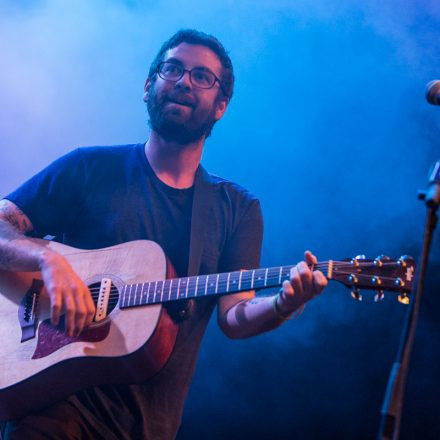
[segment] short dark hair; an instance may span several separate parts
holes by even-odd
[[[234,78],[233,68],[231,60],[225,49],[218,39],[211,35],[192,29],[181,29],[166,41],[165,41],[157,54],[150,67],[148,77],[152,81],[154,81],[158,66],[163,61],[163,57],[166,51],[175,47],[184,42],[190,44],[202,45],[207,47],[213,51],[219,58],[222,66],[221,82],[227,99],[230,100],[233,94]]]

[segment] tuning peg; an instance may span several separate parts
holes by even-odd
[[[364,255],[358,255],[352,259],[351,262],[355,267],[359,267],[359,260],[365,260],[366,258],[366,256]]]
[[[374,297],[374,301],[376,302],[380,302],[383,301],[384,297],[384,291],[382,290],[378,290],[380,291],[377,291]]]
[[[376,266],[381,267],[382,267],[384,261],[389,261],[390,259],[391,258],[385,255],[382,254],[375,258],[374,263]]]
[[[405,283],[399,276],[394,282],[396,286],[401,287],[402,287],[406,284]]]
[[[351,284],[351,285],[355,286],[358,282],[358,277],[354,274],[353,273],[348,276],[348,280]]]
[[[402,292],[402,293],[398,295],[398,300],[401,304],[408,305],[410,301],[409,297],[408,296],[405,292]]]
[[[373,276],[371,280],[374,285],[379,286],[382,284],[382,280],[377,276]]]
[[[352,298],[358,301],[362,301],[362,295],[360,293],[359,289],[356,289],[356,288],[352,290],[351,293]]]
[[[389,261],[390,259],[390,257],[386,255],[382,254],[377,257],[377,258],[381,259],[383,261]]]
[[[414,262],[414,258],[408,255],[402,255],[398,260],[397,262],[403,267],[405,267],[409,264],[415,263]]]

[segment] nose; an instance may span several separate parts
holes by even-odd
[[[191,90],[192,84],[190,78],[190,72],[186,70],[187,71],[184,71],[183,75],[176,83],[176,87],[181,88],[182,88],[186,91],[187,91]]]

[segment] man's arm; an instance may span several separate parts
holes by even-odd
[[[299,263],[291,269],[290,282],[286,280],[283,284],[281,293],[274,296],[264,297],[255,297],[255,292],[253,291],[223,297],[219,298],[218,317],[218,323],[223,332],[231,338],[247,338],[276,328],[294,312],[304,306],[305,303],[321,293],[327,284],[327,280],[321,271],[312,271],[309,266],[316,264],[316,257],[307,251],[305,255],[305,261]]]
[[[51,303],[51,318],[54,325],[58,324],[60,315],[63,310],[66,314],[66,331],[71,336],[79,334],[83,328],[91,323],[95,312],[95,307],[88,288],[77,275],[64,257],[36,240],[26,237],[24,234],[33,230],[32,222],[15,204],[3,198],[0,202],[0,270],[17,271],[41,271],[42,275]]]

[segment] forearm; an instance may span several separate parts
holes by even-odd
[[[27,237],[13,225],[6,220],[0,219],[0,270],[23,271],[33,271],[40,270],[43,261],[48,252],[52,252],[45,246],[41,240],[33,239]]]
[[[273,296],[257,297],[247,300],[238,303],[232,307],[223,315],[221,327],[225,334],[234,339],[243,338],[247,338],[276,328],[281,325],[292,312],[284,313],[280,310],[279,303],[277,310],[274,305],[277,295]]]

